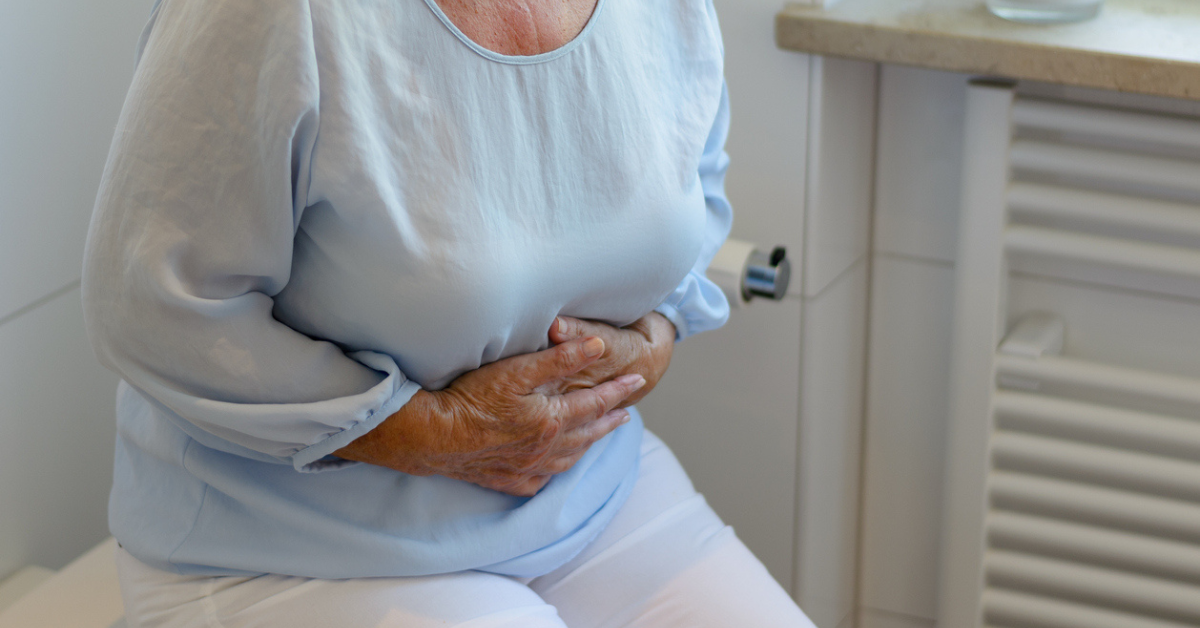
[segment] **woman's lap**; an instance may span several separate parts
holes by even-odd
[[[314,628],[335,625],[345,628],[617,628],[655,628],[681,625],[702,627],[742,625],[809,628],[811,624],[760,564],[696,493],[672,453],[648,431],[642,447],[639,479],[630,498],[607,529],[574,560],[545,576],[525,580],[477,572],[410,578],[375,578],[335,581],[268,575],[250,578],[182,576],[152,569],[118,549],[118,565],[130,628]]]

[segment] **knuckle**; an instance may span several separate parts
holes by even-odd
[[[589,416],[594,419],[598,419],[606,413],[609,405],[606,399],[600,393],[592,396],[590,401]]]
[[[553,364],[559,370],[567,370],[574,366],[577,361],[580,350],[576,343],[562,344],[555,348]]]
[[[544,420],[541,428],[540,439],[542,443],[547,443],[555,441],[561,432],[563,426],[561,421],[556,418]]]
[[[578,460],[577,456],[573,455],[571,456],[557,459],[550,467],[550,471],[555,474],[565,473],[575,466]]]

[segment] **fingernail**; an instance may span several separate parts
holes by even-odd
[[[561,317],[556,317],[554,323],[554,329],[557,333],[561,334],[565,334],[565,324]]]
[[[620,426],[628,423],[631,419],[631,415],[627,412],[625,412],[619,422]]]
[[[604,341],[598,337],[592,337],[585,341],[583,345],[584,354],[589,358],[599,356],[604,350]]]
[[[631,387],[632,391],[636,391],[643,387],[646,383],[645,378],[639,374],[630,374],[619,377],[619,381],[624,385]]]

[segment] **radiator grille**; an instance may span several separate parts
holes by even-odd
[[[1185,299],[1200,299],[1200,120],[1017,97],[993,84],[974,87],[969,101],[954,356],[955,377],[947,487],[948,540],[943,549],[943,595],[940,625],[1018,628],[1173,628],[1200,626],[1200,379],[1058,356],[1060,347],[1030,345],[1028,338],[1053,338],[1053,328],[1031,329],[1054,319],[1043,313],[1015,325],[1006,319],[1005,304],[1009,273],[1021,272]],[[1011,325],[1019,339],[1001,341]]]

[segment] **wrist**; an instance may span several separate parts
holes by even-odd
[[[428,475],[422,472],[424,443],[428,436],[428,426],[436,421],[441,409],[439,394],[421,389],[399,409],[373,429],[341,449],[335,451],[334,455],[347,459],[385,467],[416,475]]]
[[[656,311],[653,311],[646,317],[650,319],[651,323],[659,333],[657,337],[662,338],[672,343],[677,336],[677,328],[671,320],[661,313]]]
[[[637,330],[645,339],[645,344],[643,350],[643,359],[639,361],[646,370],[643,374],[649,382],[657,382],[668,368],[672,357],[676,334],[676,329],[674,325],[667,317],[657,312],[651,312],[635,323]]]

